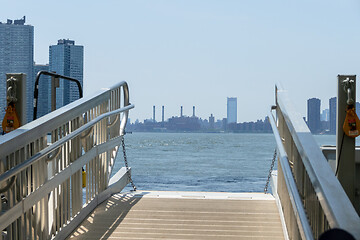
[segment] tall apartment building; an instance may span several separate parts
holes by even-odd
[[[312,99],[308,99],[307,104],[307,123],[309,128],[312,133],[319,133],[321,129],[320,128],[320,106],[321,102],[320,99],[314,98],[310,98]]]
[[[27,75],[26,81],[27,107],[26,105],[27,117],[27,122],[31,121],[33,116],[33,103],[34,79],[33,75],[34,53],[34,27],[30,25],[25,25],[25,16],[19,20],[12,20],[8,19],[6,23],[0,23],[0,116],[1,122],[5,114],[4,108],[6,107],[6,73],[23,73]]]
[[[51,78],[48,76],[42,75],[39,80],[38,91],[38,99],[37,114],[37,118],[38,118],[45,115],[51,111]],[[34,79],[36,79],[36,77],[39,71],[49,71],[49,66],[48,64],[44,65],[40,64],[34,64]]]
[[[57,44],[49,47],[49,66],[50,70],[59,74],[74,78],[80,81],[82,88],[83,86],[83,46],[75,45],[75,41],[72,40],[60,39]],[[77,87],[76,83],[61,79],[60,80],[60,87],[56,91],[56,108],[59,108],[72,102],[78,99],[79,97],[78,87]]]
[[[336,116],[337,102],[337,98],[335,97],[329,99],[329,111],[330,129],[330,134],[336,134]]]
[[[233,123],[237,123],[237,98],[235,97],[228,97],[227,100],[227,124]]]

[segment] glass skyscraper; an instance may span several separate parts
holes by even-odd
[[[49,47],[49,65],[50,71],[79,80],[83,88],[83,46],[75,45],[75,41],[72,40],[60,39],[57,45],[53,45]],[[67,81],[67,80],[60,79],[60,87],[56,89],[56,107],[57,109],[74,101],[78,99],[79,97],[78,87],[77,87],[76,83]]]
[[[33,100],[34,80],[33,75],[34,53],[33,55],[34,47],[34,27],[30,25],[25,25],[25,15],[22,19],[13,21],[8,19],[6,23],[0,23],[0,120],[4,119],[6,103],[6,73],[24,73],[27,75],[26,84],[27,104],[26,108],[27,112],[27,122],[31,121],[33,116]]]
[[[227,100],[227,124],[233,123],[237,123],[237,98],[235,97],[228,97]]]

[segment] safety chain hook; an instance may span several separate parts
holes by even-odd
[[[122,135],[121,138],[122,147],[124,160],[125,165],[128,177],[129,180],[133,189],[133,191],[136,191],[136,187],[134,183],[133,182],[130,171],[129,172],[129,168],[127,158],[126,152],[125,148],[124,135]]]
[[[266,184],[264,190],[265,195],[267,193],[270,180],[273,169],[277,154],[277,150],[276,147],[274,153],[273,157],[269,171],[269,172]]]

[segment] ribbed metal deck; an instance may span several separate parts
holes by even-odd
[[[116,194],[96,208],[71,235],[70,239],[188,239],[273,239],[284,239],[282,227],[279,214],[275,200],[271,195],[258,193],[216,193],[194,192],[137,192],[136,195],[130,194]]]

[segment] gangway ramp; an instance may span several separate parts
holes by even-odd
[[[279,213],[274,197],[270,194],[254,193],[221,193],[199,192],[173,192],[144,191],[133,193],[121,193],[113,195],[94,210],[71,235],[69,239],[268,239],[284,239],[283,231]]]

